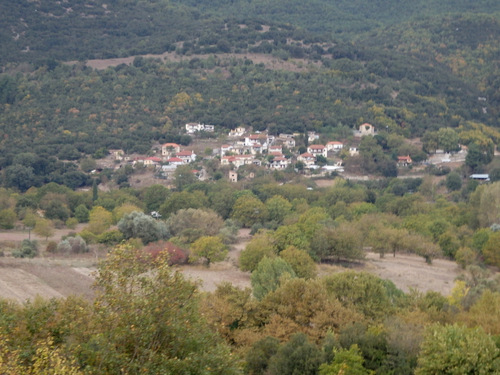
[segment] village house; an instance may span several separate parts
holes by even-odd
[[[186,131],[189,134],[194,134],[194,133],[202,131],[207,132],[214,132],[215,128],[214,125],[209,125],[197,123],[189,123],[185,125]]]
[[[161,158],[157,157],[148,157],[144,159],[142,161],[145,166],[156,166],[161,164],[162,160]]]
[[[272,145],[274,146],[269,146],[268,151],[269,154],[273,153],[278,152],[281,154],[283,151],[283,147],[280,145]]]
[[[227,155],[229,153],[233,152],[233,147],[234,146],[225,144],[221,146],[220,153],[221,153],[221,157]]]
[[[123,150],[119,149],[115,150],[109,150],[109,152],[112,156],[114,160],[116,160],[120,161],[124,160],[124,158],[125,154]]]
[[[398,156],[398,160],[397,162],[398,166],[403,167],[404,167],[412,165],[412,160],[410,156],[408,155],[406,156]]]
[[[238,173],[235,171],[229,171],[229,175],[228,177],[230,182],[236,183],[238,180]]]
[[[263,152],[264,148],[263,147],[260,143],[254,143],[250,148],[250,152],[252,155],[256,155]]]
[[[350,156],[354,156],[359,155],[359,151],[357,147],[351,146],[349,149],[349,154]]]
[[[166,162],[170,164],[168,165],[173,165],[175,166],[182,165],[186,164],[183,159],[181,159],[177,157],[172,157],[166,160]]]
[[[267,149],[269,144],[267,135],[264,133],[260,133],[258,134],[252,134],[246,137],[245,138],[244,145],[248,147],[254,147],[255,144],[260,144],[262,151],[267,151]]]
[[[339,152],[340,151],[343,149],[343,143],[339,141],[331,141],[326,144],[327,151]]]
[[[286,169],[290,163],[289,164],[289,160],[282,156],[276,156],[278,157],[274,157],[269,163],[269,168],[272,169]]]
[[[302,162],[307,166],[316,164],[315,163],[316,159],[314,155],[310,153],[304,153],[297,157],[298,162],[299,161]]]
[[[311,143],[319,139],[319,135],[315,132],[313,131],[309,131],[307,135],[308,137],[308,143]]]
[[[253,155],[236,155],[232,156],[225,156],[221,158],[221,164],[224,165],[233,165],[237,168],[238,168],[244,165],[254,164],[255,159]]]
[[[230,137],[240,137],[244,135],[246,131],[247,130],[243,127],[238,127],[235,129],[230,131],[228,135]]]
[[[366,136],[370,135],[372,136],[376,134],[374,126],[368,123],[365,123],[359,126],[359,130],[357,135],[362,136]]]
[[[314,144],[309,146],[308,145],[307,152],[315,156],[316,157],[320,155],[326,158],[327,156],[327,148],[323,145]]]
[[[176,157],[182,159],[186,164],[189,163],[190,163],[196,160],[196,154],[191,150],[183,150],[185,151],[181,151],[176,154]]]
[[[279,142],[284,146],[290,149],[295,147],[296,146],[296,142],[293,135],[292,134],[280,133],[277,139],[278,143]]]
[[[181,151],[181,146],[175,143],[166,143],[162,145],[162,156],[166,156],[168,157]]]

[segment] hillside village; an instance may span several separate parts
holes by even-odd
[[[110,150],[109,158],[113,159],[113,168],[118,169],[125,165],[136,167],[147,167],[154,172],[155,178],[167,180],[171,179],[177,167],[215,159],[229,181],[235,182],[243,178],[253,178],[256,170],[289,170],[307,176],[317,176],[342,175],[350,172],[345,164],[346,158],[359,156],[359,147],[362,137],[378,135],[375,126],[365,122],[357,128],[349,139],[326,139],[313,130],[305,134],[297,133],[272,135],[267,131],[259,132],[240,126],[226,133],[216,134],[214,125],[195,123],[187,123],[184,131],[193,138],[193,143],[188,146],[184,146],[171,142],[155,145],[149,155],[126,155],[123,150]],[[399,173],[420,172],[428,165],[442,165],[454,162],[462,164],[467,153],[467,146],[460,146],[460,150],[453,154],[438,150],[426,160],[415,162],[410,155],[397,155],[396,165]],[[206,180],[212,177],[194,168],[193,173],[201,180]],[[210,137],[210,145],[215,146],[202,149],[207,133]],[[109,162],[100,166],[110,166]]]

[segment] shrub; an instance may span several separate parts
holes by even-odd
[[[165,252],[168,253],[168,265],[184,264],[187,262],[188,258],[186,251],[180,247],[170,242],[166,241],[156,241],[148,244],[143,250],[151,255],[153,259],[157,258],[161,254]]]
[[[97,235],[96,235],[88,230],[84,229],[86,230],[82,230],[79,234],[85,241],[88,244],[93,243],[97,243],[97,239],[98,239]]]
[[[97,242],[100,243],[109,245],[113,245],[117,244],[123,240],[124,238],[123,234],[118,230],[110,230],[112,231],[107,231],[97,236]]]
[[[74,237],[69,237],[59,243],[57,247],[57,252],[69,254],[72,253],[84,253],[89,251],[88,247],[84,239],[78,235]]]
[[[46,252],[53,253],[57,251],[57,242],[53,241],[49,241],[47,244],[46,248]]]
[[[27,239],[26,239],[22,241],[20,248],[12,253],[13,256],[17,258],[34,258],[38,253],[38,242],[35,240],[31,241]]]
[[[70,219],[66,220],[66,227],[70,229],[75,229],[78,223],[79,223],[78,219],[74,218],[68,218]]]

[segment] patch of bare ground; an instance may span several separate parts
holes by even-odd
[[[453,261],[442,259],[434,259],[431,264],[426,263],[424,258],[410,254],[396,254],[396,258],[390,254],[386,254],[385,258],[380,258],[379,254],[369,252],[367,254],[363,269],[382,278],[391,280],[400,289],[406,292],[415,289],[421,292],[434,291],[446,295],[450,294],[454,285],[454,281],[462,272],[459,266]]]
[[[77,295],[92,299],[92,291],[91,287],[93,280],[92,272],[96,270],[96,252],[77,256],[43,256],[32,259],[17,259],[10,257],[0,257],[0,297],[22,302],[34,298],[38,295],[47,298],[58,298]],[[423,258],[409,254],[398,254],[394,257],[388,253],[383,259],[374,253],[367,253],[366,259],[357,263],[350,264],[348,268],[338,265],[324,264],[318,265],[318,275],[322,276],[351,269],[369,272],[382,278],[392,280],[397,287],[406,292],[415,289],[422,292],[435,291],[448,296],[453,288],[455,278],[462,272],[455,262],[437,258],[431,264],[427,264]],[[239,242],[232,246],[227,258],[224,262],[212,263],[209,268],[202,265],[186,265],[175,268],[189,279],[198,282],[201,291],[213,292],[222,282],[228,282],[237,287],[244,288],[250,287],[250,273],[239,271],[238,260],[241,252],[246,246],[251,237],[247,228],[239,231]]]
[[[196,58],[201,59],[206,59],[212,56],[221,60],[243,59],[245,58],[252,61],[255,64],[263,63],[269,69],[295,71],[297,72],[307,70],[313,67],[317,67],[321,66],[321,62],[315,62],[305,59],[295,59],[283,60],[268,54],[251,53],[239,54],[232,53],[222,54],[203,54],[181,55],[174,52],[167,52],[162,54],[150,54],[138,56],[133,56],[120,58],[102,59],[86,60],[85,65],[98,70],[102,70],[110,67],[114,67],[122,64],[131,65],[136,57],[159,59],[164,62],[174,62],[189,61]],[[77,61],[70,61],[65,64],[72,65],[78,64]]]
[[[218,285],[224,282],[229,282],[237,287],[244,288],[250,287],[250,273],[246,272],[240,271],[238,267],[238,261],[240,253],[246,246],[250,238],[250,229],[241,229],[238,235],[239,239],[238,243],[232,246],[225,261],[211,264],[209,268],[201,265],[191,266],[193,265],[187,265],[180,267],[180,271],[188,278],[199,283],[201,290],[211,292],[215,291]]]
[[[0,259],[0,297],[16,301],[21,303],[39,296],[46,298],[56,298],[67,297],[71,295],[77,295],[86,298],[92,298],[93,294],[91,286],[93,282],[92,272],[95,268],[91,263],[79,261],[79,266],[74,266],[69,261],[38,258],[32,259],[17,259],[6,257]]]
[[[318,265],[318,275],[322,276],[351,269],[368,272],[385,279],[391,280],[397,287],[405,292],[415,289],[421,292],[434,291],[449,296],[454,285],[454,280],[461,274],[461,270],[455,262],[443,259],[435,259],[431,264],[427,264],[423,258],[412,254],[398,254],[394,257],[388,253],[384,258],[380,258],[379,254],[368,252],[364,260],[353,264],[348,268],[338,265],[322,264]],[[239,270],[236,265],[240,252],[244,249],[250,238],[249,233],[240,231],[241,240],[229,253],[228,260],[219,263],[213,264],[209,268],[202,266],[184,266],[180,269],[188,278],[198,281],[201,289],[205,291],[214,291],[219,283],[227,281],[238,287],[250,287],[250,274]]]

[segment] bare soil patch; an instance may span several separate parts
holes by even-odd
[[[92,253],[75,257],[40,257],[32,259],[17,259],[10,257],[0,257],[0,297],[22,302],[34,298],[38,295],[45,298],[58,298],[77,295],[92,299],[93,294],[91,286],[93,281],[93,273],[96,269],[96,258]],[[397,287],[406,292],[415,289],[422,292],[435,291],[448,296],[454,286],[454,281],[461,271],[455,262],[442,259],[435,259],[432,264],[427,264],[423,258],[409,254],[398,254],[394,257],[388,253],[383,259],[374,253],[367,253],[366,260],[350,265],[350,269],[369,272],[382,278],[392,280]],[[250,239],[249,230],[240,230],[238,243],[232,246],[226,261],[213,264],[208,267],[201,265],[187,265],[176,268],[188,278],[199,283],[200,290],[210,292],[215,291],[218,285],[226,281],[240,288],[250,287],[250,273],[240,271],[237,266],[240,254]],[[317,266],[319,276],[345,271],[345,266],[322,264]]]
[[[0,297],[10,299],[22,303],[28,300],[31,300],[38,296],[45,298],[56,298],[67,297],[71,295],[78,295],[87,298],[92,298],[93,294],[91,286],[93,282],[93,278],[90,273],[96,268],[90,263],[87,264],[88,267],[74,267],[69,260],[60,259],[56,260],[44,259],[18,259],[6,257],[0,259]]]
[[[122,64],[131,65],[136,57],[159,59],[164,62],[172,62],[189,61],[196,58],[201,59],[205,59],[211,56],[222,60],[241,59],[245,58],[251,60],[255,64],[263,63],[268,69],[279,69],[299,72],[314,67],[321,66],[321,62],[315,62],[305,59],[295,59],[283,60],[268,54],[251,53],[239,54],[232,53],[222,54],[203,54],[181,55],[174,52],[167,52],[162,54],[150,54],[138,56],[133,56],[120,58],[102,59],[86,60],[85,65],[98,70],[102,70],[110,67],[114,67]],[[72,65],[77,64],[77,61],[70,61],[65,64]]]

